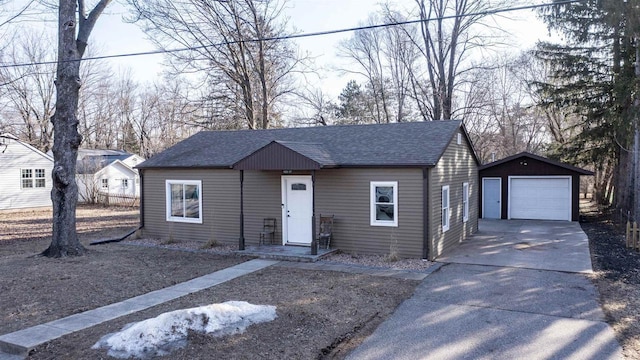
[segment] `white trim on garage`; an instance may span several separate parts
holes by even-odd
[[[572,217],[572,180],[571,176],[508,176],[508,219],[513,219],[562,220],[567,221],[571,221]],[[517,196],[522,198],[526,203],[533,206],[526,206],[513,199]],[[545,188],[556,191],[556,194],[546,194],[537,190],[544,190]],[[522,194],[516,192],[526,188],[533,191]],[[518,182],[515,193],[514,190],[514,181]]]

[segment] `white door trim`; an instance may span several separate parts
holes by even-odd
[[[569,219],[565,221],[571,221],[573,217],[572,210],[573,212],[572,203],[573,194],[572,183],[572,176],[556,175],[550,175],[547,176],[541,175],[536,176],[508,176],[508,219],[511,219],[511,202],[512,179],[568,179],[569,187],[568,207],[569,211]]]
[[[313,195],[313,183],[311,175],[282,175],[281,180],[282,213],[282,245],[290,244],[295,245],[311,246],[311,241],[313,236],[312,232],[311,215],[309,218],[309,233],[310,235],[308,243],[303,243],[289,242],[289,224],[287,195],[288,191],[288,184],[298,181],[308,182],[310,189]],[[313,204],[311,199],[308,205],[309,207],[310,213],[312,213]]]
[[[500,177],[483,177],[482,180],[482,218],[486,218],[485,205],[485,180],[498,180],[499,182],[499,192],[500,212],[500,216],[498,219],[502,219],[502,178]]]

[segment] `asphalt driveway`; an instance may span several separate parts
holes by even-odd
[[[493,220],[481,222],[479,233],[451,253],[439,260],[443,265],[423,281],[411,298],[401,304],[391,317],[384,322],[362,345],[349,355],[348,359],[623,359],[621,349],[598,304],[596,290],[585,274],[591,271],[587,237],[577,223],[562,222]]]

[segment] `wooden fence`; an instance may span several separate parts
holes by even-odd
[[[121,194],[99,193],[97,197],[97,202],[107,206],[111,205],[132,207],[139,206],[139,197],[133,195]]]
[[[638,227],[638,223],[636,222],[631,223],[630,221],[627,221],[626,232],[626,244],[627,248],[635,249],[640,251],[640,230]]]

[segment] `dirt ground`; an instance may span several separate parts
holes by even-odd
[[[623,348],[624,354],[627,359],[640,359],[640,252],[630,250],[625,247],[624,229],[617,218],[617,223],[613,221],[616,217],[605,211],[599,211],[592,203],[583,203],[582,210],[584,216],[581,226],[589,238],[594,275],[592,279],[600,294],[600,301],[608,322],[613,328],[619,341]]]
[[[218,338],[194,333],[190,334],[187,347],[165,357],[173,359],[209,359],[213,357],[235,359],[293,358],[298,359],[342,358],[365,338],[405,299],[410,296],[419,282],[336,272],[299,270],[276,265],[203,291],[60,338],[37,348],[30,354],[29,359],[100,359],[109,358],[104,350],[92,350],[91,346],[104,335],[119,330],[128,323],[156,316],[164,312],[231,300],[244,300],[255,304],[276,305],[278,317],[272,322],[254,325],[242,334]],[[23,212],[0,212],[0,305],[0,335],[115,302],[218,270],[248,260],[242,257],[204,252],[193,252],[118,244],[87,246],[89,250],[84,257],[49,259],[37,255],[49,245],[51,227],[49,211],[27,211]],[[82,207],[78,211],[78,228],[83,245],[96,239],[122,234],[137,225],[137,211]]]

